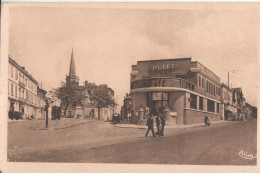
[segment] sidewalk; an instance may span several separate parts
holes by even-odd
[[[165,128],[175,129],[184,128],[189,128],[201,126],[205,126],[205,124],[203,123],[199,123],[197,124],[180,125],[166,125]],[[114,127],[123,128],[132,128],[143,129],[147,129],[147,126],[143,125],[129,124],[118,124],[114,125]],[[211,124],[224,123],[229,121],[220,120],[220,121],[211,122]]]

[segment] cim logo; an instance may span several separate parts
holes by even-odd
[[[240,157],[245,159],[252,160],[256,158],[256,154],[255,156],[252,154],[248,154],[248,153],[244,151],[240,151],[239,154]]]

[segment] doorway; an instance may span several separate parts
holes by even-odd
[[[148,93],[147,94],[147,103],[148,107],[152,108],[151,109],[151,113],[155,116],[159,116],[158,115],[162,114],[165,107],[169,107],[169,93],[167,92],[150,92]]]

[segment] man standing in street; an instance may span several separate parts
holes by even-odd
[[[208,117],[205,113],[204,122],[206,126],[210,126],[210,122]]]
[[[147,118],[147,123],[148,129],[145,136],[146,138],[150,130],[152,130],[153,137],[155,137],[153,126],[153,120],[152,116],[149,116],[148,120]]]
[[[157,133],[156,133],[159,137],[160,133],[160,125],[161,123],[160,116],[157,116],[156,119]]]
[[[161,126],[162,124],[161,136],[164,136],[164,131],[165,121],[166,121],[163,115],[161,117]]]

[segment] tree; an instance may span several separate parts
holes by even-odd
[[[65,104],[64,115],[65,117],[67,110],[69,106],[70,105],[74,107],[75,107],[78,105],[82,106],[81,104],[81,100],[86,98],[86,96],[82,94],[78,86],[74,85],[66,85],[66,83],[65,82],[61,82],[61,87],[55,88],[53,88],[50,92],[52,96],[52,97],[57,98],[61,100],[61,108],[63,104],[64,106]]]
[[[97,86],[91,91],[90,96],[89,98],[92,104],[92,106],[94,106],[98,108],[98,119],[100,119],[100,110],[101,108],[110,106],[113,107],[117,105],[114,99],[112,94],[108,91],[112,90],[106,86]]]

